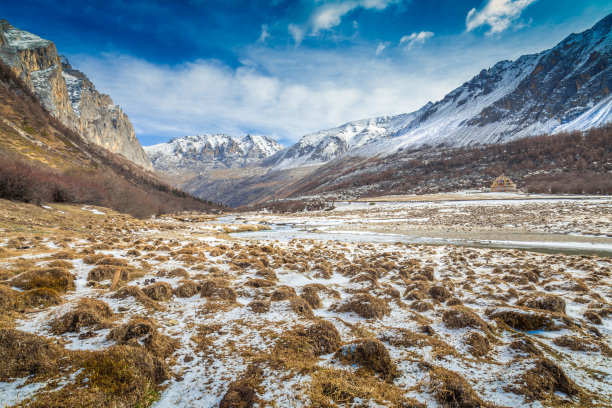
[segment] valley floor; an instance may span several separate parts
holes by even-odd
[[[208,407],[248,406],[249,400],[259,407],[350,407],[612,406],[612,200],[602,199],[541,199],[414,202],[336,203],[335,210],[300,214],[236,213],[216,219],[199,213],[139,220],[102,208],[56,205],[44,208],[0,200],[0,405]]]

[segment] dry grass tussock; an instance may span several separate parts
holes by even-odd
[[[333,306],[333,310],[340,313],[354,313],[366,319],[380,319],[389,314],[390,313],[390,309],[386,301],[383,300],[366,293],[363,293],[354,295],[347,300]]]
[[[128,322],[112,330],[108,335],[108,339],[116,341],[119,345],[126,345],[136,347],[143,347],[150,353],[159,358],[164,359],[172,355],[180,345],[178,341],[160,333],[157,325],[152,319],[140,316],[136,316],[131,318]]]
[[[112,318],[114,314],[108,305],[104,302],[100,300],[87,298],[82,298],[76,307],[62,316],[55,319],[50,322],[51,332],[55,334],[63,334],[69,332],[80,332],[82,328],[95,329],[106,328],[112,326]]]
[[[67,270],[63,268],[52,267],[34,270],[23,273],[17,276],[10,281],[13,286],[26,290],[42,288],[47,288],[62,292],[72,291],[76,288],[74,282],[74,276]]]

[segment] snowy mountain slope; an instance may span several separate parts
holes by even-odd
[[[499,143],[539,134],[573,130],[583,130],[612,121],[610,94],[612,87],[612,13],[585,32],[570,35],[555,47],[537,54],[523,56],[514,61],[502,61],[485,70],[445,96],[440,102],[429,103],[414,113],[351,122],[339,127],[305,136],[297,143],[267,161],[278,169],[324,163],[346,152],[362,156],[391,154],[402,148],[411,148],[426,145],[455,147],[467,145]]]
[[[232,137],[224,134],[207,134],[203,135],[188,136],[177,138],[165,143],[143,147],[157,170],[169,172],[194,171],[199,171],[212,168],[242,167],[275,154],[284,147],[269,137],[249,135],[239,138]]]
[[[358,148],[379,139],[383,138],[397,130],[416,113],[383,117],[354,121],[335,128],[318,132],[304,136],[297,143],[269,158],[263,164],[273,165],[278,169],[297,167],[307,165],[312,165],[324,163],[349,150]]]

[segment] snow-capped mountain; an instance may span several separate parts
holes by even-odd
[[[383,139],[401,128],[415,113],[391,116],[360,120],[348,123],[333,129],[325,130],[304,136],[295,144],[267,159],[264,164],[274,165],[278,169],[319,164],[324,163],[347,151],[358,148],[377,140]]]
[[[188,136],[173,139],[168,142],[144,147],[145,151],[150,158],[156,170],[168,172],[199,171],[214,168],[242,167],[273,155],[284,148],[281,144],[266,136],[260,136],[248,135],[238,138],[223,134],[206,134],[202,135]]]
[[[352,122],[336,128],[306,135],[297,143],[266,161],[278,169],[324,163],[348,151],[352,154],[363,156],[392,154],[402,148],[411,148],[424,145],[456,147],[466,145],[500,143],[528,136],[574,130],[583,130],[612,121],[612,13],[585,32],[570,35],[555,47],[537,54],[523,56],[514,61],[502,61],[480,73],[435,103],[429,103],[414,113]]]

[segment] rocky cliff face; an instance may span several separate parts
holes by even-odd
[[[136,138],[132,124],[119,106],[115,105],[108,95],[100,94],[84,74],[72,68],[66,59],[59,56],[54,44],[35,35],[11,26],[6,20],[0,20],[0,58],[12,68],[32,89],[47,110],[69,128],[80,134],[87,140],[125,157],[148,170],[153,170],[152,164]]]
[[[203,135],[187,136],[171,140],[170,142],[144,147],[156,170],[172,173],[199,172],[207,170],[241,167],[252,164],[273,155],[284,147],[270,137],[248,135],[238,138],[223,134],[205,134]]]

